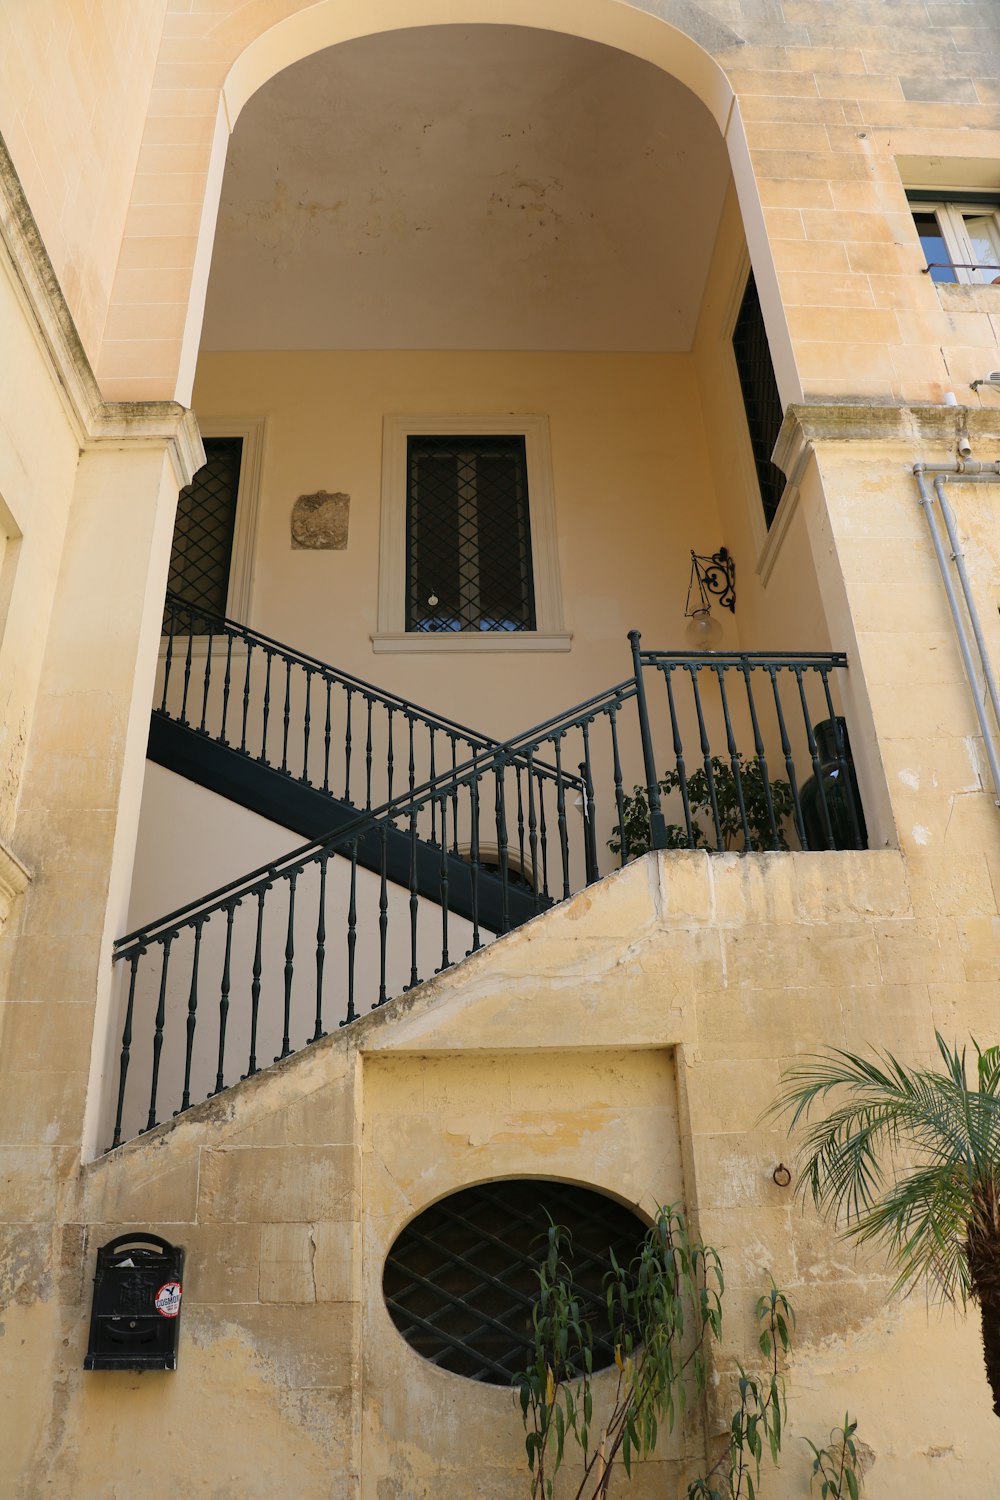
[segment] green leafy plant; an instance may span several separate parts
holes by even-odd
[[[585,1308],[573,1286],[571,1239],[562,1227],[550,1223],[538,1275],[539,1293],[532,1312],[531,1355],[526,1369],[515,1378],[515,1394],[522,1416],[533,1500],[550,1500],[570,1444],[578,1450],[582,1463],[572,1500],[606,1500],[618,1460],[630,1479],[635,1462],[649,1456],[663,1427],[671,1431],[689,1395],[705,1391],[709,1341],[721,1338],[724,1277],[718,1253],[688,1235],[684,1217],[675,1206],[660,1209],[632,1264],[622,1267],[612,1253],[605,1279],[605,1312],[617,1377],[610,1393],[595,1393],[593,1308]],[[726,1449],[708,1473],[688,1484],[687,1500],[758,1500],[765,1449],[777,1464],[788,1415],[782,1361],[789,1351],[796,1316],[787,1298],[774,1284],[755,1306],[764,1370],[752,1373],[737,1363],[738,1404],[730,1422]],[[857,1499],[854,1425],[845,1417],[841,1448],[811,1448],[829,1500]]]
[[[801,1059],[783,1075],[781,1095],[770,1114],[790,1113],[790,1130],[804,1125],[798,1185],[849,1240],[881,1246],[898,1272],[894,1292],[923,1281],[946,1300],[979,1303],[985,1365],[995,1413],[1000,1417],[1000,1047],[975,1048],[975,1075],[970,1082],[966,1048],[950,1047],[937,1033],[940,1067],[908,1067],[886,1052],[863,1056],[838,1049]],[[830,1098],[834,1102],[820,1120],[810,1118],[815,1105]]]
[[[789,782],[767,778],[758,756],[744,757],[738,752],[728,761],[715,757],[685,778],[692,829],[689,836],[687,823],[667,823],[667,847],[758,851],[789,848],[783,826],[794,805]],[[625,860],[650,851],[649,805],[646,789],[635,785],[632,794],[623,797],[621,822],[615,825],[607,847]],[[658,784],[663,802],[674,792],[681,793],[682,777],[677,770],[668,772]]]
[[[787,1410],[784,1378],[780,1368],[780,1358],[789,1351],[794,1312],[788,1300],[773,1284],[770,1292],[758,1300],[754,1313],[763,1326],[758,1337],[759,1350],[767,1363],[764,1374],[751,1374],[739,1363],[737,1386],[739,1404],[731,1419],[727,1451],[707,1476],[695,1480],[688,1488],[688,1500],[756,1500],[760,1491],[761,1465],[766,1443],[773,1464],[778,1462]]]
[[[613,1256],[605,1280],[606,1317],[617,1368],[617,1385],[595,1428],[592,1328],[575,1292],[568,1259],[572,1249],[567,1231],[550,1224],[532,1320],[532,1353],[527,1368],[516,1378],[516,1393],[525,1425],[532,1499],[549,1500],[570,1437],[581,1453],[583,1467],[573,1500],[602,1500],[607,1495],[618,1458],[629,1477],[634,1463],[652,1451],[662,1424],[671,1429],[687,1398],[689,1381],[697,1392],[705,1388],[705,1340],[721,1333],[722,1272],[716,1252],[689,1238],[682,1213],[672,1207],[660,1209],[631,1266],[622,1267]]]
[[[845,1413],[843,1426],[831,1430],[831,1446],[820,1448],[805,1438],[813,1454],[812,1475],[810,1489],[819,1479],[821,1500],[859,1500],[860,1488],[859,1460],[855,1438],[857,1423],[851,1421],[849,1413]]]

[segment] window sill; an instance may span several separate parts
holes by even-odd
[[[508,653],[531,652],[565,652],[571,649],[572,634],[564,632],[526,632],[443,632],[439,634],[419,632],[379,632],[370,636],[375,654],[414,653]]]

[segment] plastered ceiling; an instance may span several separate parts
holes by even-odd
[[[684,87],[645,61],[574,37],[517,27],[447,26],[381,34],[328,49],[286,69],[251,98],[231,139],[201,346],[211,350],[363,348],[380,349],[687,350],[691,344],[728,177],[725,147],[707,111]]]

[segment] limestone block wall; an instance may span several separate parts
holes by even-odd
[[[658,1202],[680,1200],[727,1267],[726,1317],[717,1396],[670,1439],[631,1493],[668,1495],[703,1462],[703,1445],[724,1431],[730,1361],[753,1355],[752,1304],[774,1275],[798,1309],[787,1457],[765,1492],[783,1500],[805,1493],[809,1470],[801,1435],[821,1438],[849,1406],[875,1456],[876,1494],[897,1498],[989,1493],[995,1437],[974,1320],[928,1314],[920,1297],[889,1303],[884,1268],[856,1258],[771,1178],[790,1148],[781,1130],[760,1123],[787,1059],[825,1043],[888,1046],[914,1062],[933,1055],[933,1032],[989,1034],[994,986],[980,979],[991,941],[972,915],[997,919],[986,859],[914,861],[892,852],[747,857],[678,853],[646,857],[365,1020],[74,1174],[59,1198],[58,1257],[49,1265],[26,1250],[18,1268],[19,1296],[5,1323],[9,1349],[44,1332],[56,1354],[50,1383],[25,1382],[8,1361],[19,1495],[221,1495],[504,1497],[525,1494],[520,1425],[509,1394],[426,1366],[391,1328],[380,1293],[382,1259],[399,1229],[425,1205],[464,1185],[504,1175],[550,1177],[596,1185],[649,1214]],[[174,1374],[83,1374],[91,1274],[97,1245],[130,1226],[152,1228],[188,1250],[179,1370]]]
[[[5,5],[0,16],[0,128],[89,356],[94,358],[102,338],[137,159],[150,102],[150,91],[166,8],[165,0],[100,0],[97,4]],[[155,153],[156,139],[148,139],[148,148]],[[141,213],[132,221],[138,229]]]

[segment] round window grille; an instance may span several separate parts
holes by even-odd
[[[447,1370],[482,1382],[509,1385],[513,1375],[525,1368],[531,1351],[531,1310],[538,1293],[537,1267],[544,1256],[549,1219],[570,1231],[574,1286],[593,1328],[593,1369],[602,1369],[613,1362],[614,1351],[606,1337],[606,1305],[603,1283],[611,1249],[621,1265],[633,1261],[647,1228],[635,1214],[601,1193],[554,1181],[514,1180],[493,1182],[460,1191],[426,1209],[403,1230],[391,1248],[385,1264],[383,1288],[390,1316],[399,1332],[420,1355]]]

